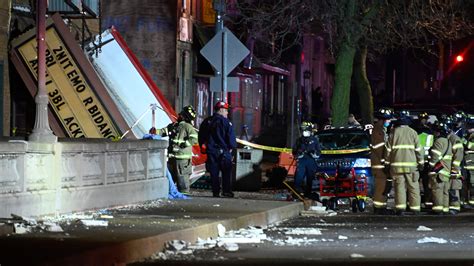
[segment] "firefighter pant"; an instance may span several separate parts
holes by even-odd
[[[469,192],[469,203],[470,205],[474,205],[474,170],[469,170],[471,171],[467,171],[467,173],[469,180],[468,185],[469,189],[468,194]]]
[[[397,211],[402,211],[406,210],[407,204],[407,200],[406,198],[408,193],[408,201],[411,211],[420,211],[420,196],[419,175],[418,171],[411,173],[397,173],[393,174],[393,176],[395,187],[395,207]]]
[[[294,179],[294,183],[295,189],[299,192],[303,191],[302,186],[303,181],[306,177],[306,189],[305,193],[310,194],[312,190],[312,184],[313,180],[315,177],[317,166],[315,159],[307,157],[303,157],[303,158],[298,159],[298,162]]]
[[[441,212],[448,212],[449,210],[449,189],[450,185],[449,181],[442,181],[442,177],[438,174],[437,174],[430,176],[430,186],[432,190],[432,196],[433,202],[432,211],[440,213]]]
[[[449,184],[450,184],[449,195],[449,209],[451,210],[460,211],[461,209],[460,195],[460,191],[462,188],[462,179],[458,178],[454,179],[450,179]]]
[[[428,167],[425,166],[423,170],[421,171],[420,172],[420,178],[422,183],[423,189],[423,195],[422,202],[424,202],[426,206],[428,206],[432,204],[432,191],[430,188],[431,177],[428,174]]]
[[[207,155],[206,168],[210,174],[212,183],[212,190],[213,194],[219,194],[221,187],[221,180],[219,176],[219,172],[223,173],[222,174],[222,192],[227,193],[232,192],[232,181],[231,177],[232,165],[232,157],[230,153],[226,152],[218,154],[214,153],[209,153],[208,151]]]
[[[374,196],[373,200],[374,208],[386,208],[387,202],[386,193],[385,189],[386,191],[387,174],[381,169],[372,169],[372,173],[374,176]]]
[[[168,161],[168,167],[175,183],[177,183],[178,192],[179,191],[182,193],[187,193],[189,192],[190,184],[189,186],[190,181],[190,177],[192,173],[192,164],[191,159],[178,159],[171,157]]]

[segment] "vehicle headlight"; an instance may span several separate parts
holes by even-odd
[[[353,166],[355,168],[366,168],[371,167],[371,163],[370,159],[364,158],[357,158]]]

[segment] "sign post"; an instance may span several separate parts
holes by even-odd
[[[225,4],[223,0],[217,0],[213,2],[217,13],[216,26],[216,34],[200,51],[202,55],[206,58],[216,71],[216,77],[212,78],[211,79],[211,91],[221,91],[223,101],[227,101],[227,91],[239,91],[234,88],[230,90],[228,88],[228,79],[232,79],[231,83],[234,87],[236,78],[228,77],[227,76],[249,53],[249,51],[231,31],[223,25],[223,15],[225,8]],[[214,79],[218,79],[221,81],[217,83]]]

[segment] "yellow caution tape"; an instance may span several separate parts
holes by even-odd
[[[324,154],[346,154],[357,153],[370,150],[369,148],[363,148],[359,149],[355,149],[339,150],[322,150],[321,153]]]
[[[237,138],[237,142],[243,145],[251,147],[258,149],[271,151],[278,152],[282,152],[291,153],[292,151],[292,149],[287,148],[283,148],[267,146],[258,144],[252,143],[248,141],[242,140]]]
[[[243,140],[237,138],[237,142],[245,146],[247,146],[258,149],[270,151],[279,152],[291,153],[292,149],[288,148],[284,148],[267,146],[253,143]],[[324,154],[346,154],[357,153],[370,150],[369,148],[360,148],[362,149],[357,149],[337,150],[322,150],[321,153]]]

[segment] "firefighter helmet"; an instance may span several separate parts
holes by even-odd
[[[379,108],[375,114],[375,117],[381,119],[391,119],[393,117],[393,113],[391,109],[387,108]]]
[[[423,112],[419,114],[418,117],[419,120],[425,119],[429,119],[429,114],[427,112]]]
[[[449,126],[449,125],[444,122],[440,121],[439,121],[434,125],[433,130],[436,131],[440,132],[442,136],[446,136],[449,132],[450,131]]]
[[[439,122],[441,122],[445,124],[446,124],[446,126],[450,129],[451,129],[455,127],[455,122],[452,116],[447,116],[445,117]]]
[[[398,113],[399,118],[405,118],[410,116],[410,112],[407,110],[403,110],[399,111],[399,115]]]
[[[189,105],[184,107],[183,108],[179,115],[186,121],[189,122],[193,121],[196,117],[196,113],[193,107],[194,106]]]
[[[474,116],[473,114],[469,114],[468,116],[467,114],[466,123],[467,125],[471,127],[473,127],[474,125]]]
[[[229,107],[231,106],[227,103],[222,101],[219,101],[215,104],[214,109],[216,111],[222,108],[227,109],[231,108]]]
[[[312,123],[308,121],[303,121],[301,124],[300,129],[301,127],[301,131],[312,131],[314,127],[313,123]]]
[[[465,121],[467,117],[465,113],[464,112],[460,110],[461,111],[457,111],[453,116],[454,120],[457,122]]]

